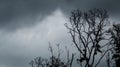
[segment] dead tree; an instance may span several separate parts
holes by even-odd
[[[106,35],[106,30],[108,29],[106,29],[108,21],[107,22],[108,16],[107,11],[104,9],[92,9],[94,10],[90,10],[87,12],[82,12],[79,10],[75,10],[72,12],[71,13],[70,20],[70,24],[66,23],[65,25],[69,31],[70,34],[72,38],[73,43],[78,50],[79,54],[80,57],[76,60],[82,65],[79,66],[84,67],[97,67],[100,62],[105,55],[111,48],[109,49],[105,49],[108,44],[107,38],[105,35]],[[105,40],[107,43],[104,43]]]

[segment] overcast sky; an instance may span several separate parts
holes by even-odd
[[[68,31],[65,27],[64,24],[69,22],[69,16],[71,11],[75,9],[86,10],[94,8],[104,8],[107,10],[108,10],[110,16],[113,22],[116,21],[114,22],[120,23],[120,22],[117,21],[120,21],[120,0],[0,0],[0,67],[28,67],[28,65],[29,61],[35,57],[40,56],[45,56],[49,54],[48,51],[48,43],[50,42],[54,45],[58,43],[60,43],[62,46],[63,47],[66,45],[71,45],[71,40],[69,36]]]

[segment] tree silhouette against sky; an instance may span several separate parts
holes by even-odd
[[[106,63],[103,64],[109,67],[110,67],[110,62],[111,58],[108,58],[112,56],[112,59],[115,59],[115,67],[119,67],[120,61],[120,24],[114,25],[113,24],[113,29],[108,30],[110,28],[108,19],[109,19],[107,11],[104,9],[98,9],[94,8],[96,9],[92,9],[86,12],[83,12],[79,10],[78,9],[71,12],[70,21],[70,23],[66,23],[65,25],[67,29],[68,29],[71,36],[72,41],[75,47],[76,50],[77,48],[77,54],[69,54],[69,50],[65,50],[68,52],[66,52],[67,56],[67,62],[62,61],[62,59],[66,59],[66,58],[60,58],[61,54],[59,47],[59,44],[57,45],[58,49],[58,55],[56,56],[55,57],[53,49],[50,45],[49,47],[49,51],[50,49],[51,54],[50,58],[46,59],[42,58],[43,57],[38,57],[31,61],[30,63],[31,67],[72,67],[73,62],[74,58],[78,63],[80,67],[98,67],[103,58],[106,56],[108,57],[107,61],[107,65]],[[73,56],[77,55],[78,57],[76,58]],[[111,51],[113,52],[111,56],[110,50]],[[110,33],[110,35],[107,34]],[[105,61],[104,59],[103,61]],[[109,55],[106,55],[107,54]]]
[[[51,54],[52,55],[48,58],[38,57],[35,58],[29,63],[31,67],[72,67],[74,56],[74,54],[70,54],[68,49],[66,47],[66,52],[67,56],[66,54],[67,58],[64,59],[68,60],[66,62],[62,60],[65,60],[63,59],[65,58],[61,59],[61,53],[62,55],[61,50],[58,43],[57,46],[57,56],[55,55],[53,49],[51,45],[49,45],[49,50]]]
[[[76,10],[71,13],[70,21],[70,25],[66,24],[66,26],[69,30],[70,35],[71,33],[72,40],[74,44],[78,50],[79,54],[79,58],[77,60],[80,64],[81,67],[97,67],[100,62],[105,55],[110,49],[105,49],[108,44],[106,34],[107,27],[108,21],[107,22],[108,16],[107,11],[104,9],[93,9],[86,12],[81,12],[80,10]],[[105,40],[107,43],[104,43]]]

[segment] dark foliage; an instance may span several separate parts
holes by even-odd
[[[110,41],[113,48],[112,53],[112,58],[115,62],[114,66],[116,67],[120,67],[120,24],[113,24],[113,28],[108,31],[109,34],[110,32],[111,38],[110,37],[111,41]]]

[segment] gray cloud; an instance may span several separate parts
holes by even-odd
[[[0,0],[0,28],[16,29],[18,26],[18,28],[23,26],[27,26],[35,24],[38,19],[39,21],[40,17],[39,16],[42,16],[42,17],[48,14],[49,14],[57,8],[57,2],[52,0],[53,1],[47,0]],[[37,18],[39,17],[39,19]]]
[[[0,67],[31,67],[28,64],[32,59],[38,56],[46,57],[50,56],[48,50],[48,43],[51,42],[53,46],[54,47],[56,48],[57,47],[53,45],[60,43],[63,48],[64,48],[65,45],[71,44],[69,36],[66,31],[67,31],[65,27],[64,28],[64,23],[67,23],[66,18],[62,12],[59,9],[55,11],[50,15],[45,18],[36,25],[29,28],[28,27],[24,28],[17,29],[17,30],[12,32],[8,32],[0,31],[0,60],[1,58],[0,63]]]
[[[82,10],[87,10],[93,8],[104,8],[108,10],[113,17],[111,18],[115,18],[119,20],[120,7],[119,0],[0,0],[0,53],[0,67],[2,67],[1,65],[6,65],[6,67],[27,67],[28,64],[30,60],[37,56],[42,55],[45,53],[48,55],[47,51],[46,51],[48,48],[48,43],[49,41],[55,44],[57,43],[61,43],[64,47],[64,43],[66,45],[71,44],[71,41],[67,32],[66,28],[64,27],[64,23],[68,22],[64,20],[68,19],[64,16],[67,15],[67,16],[70,14],[71,10],[77,9],[78,8]],[[61,9],[57,11],[56,11],[57,9]],[[64,13],[65,15],[62,14]]]
[[[58,8],[62,9],[65,14],[69,14],[71,10],[76,9],[78,8],[82,10],[85,9],[85,10],[88,9],[98,7],[102,8],[106,8],[106,9],[111,12],[110,13],[114,15],[114,14],[118,15],[120,11],[120,7],[118,6],[120,6],[119,2],[120,2],[119,0],[0,0],[0,29],[16,30],[18,28],[29,26],[35,25],[37,21],[41,20],[41,18],[43,18],[47,15],[48,15],[56,9]]]

